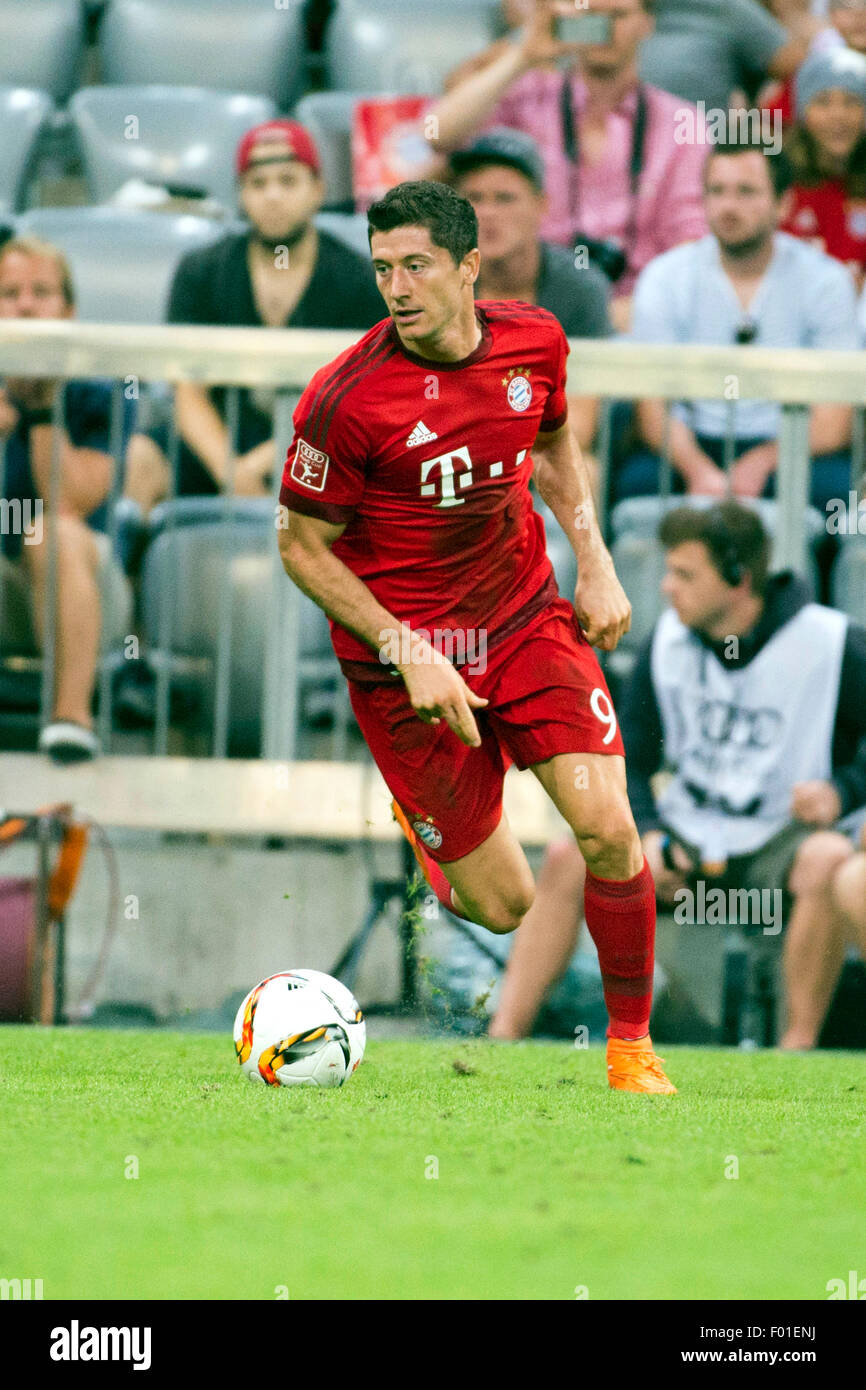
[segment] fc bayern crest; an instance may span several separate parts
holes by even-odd
[[[425,820],[419,819],[413,822],[413,829],[418,836],[428,848],[437,849],[441,847],[442,841],[442,836],[440,831],[434,826],[430,820]]]
[[[507,385],[507,399],[511,408],[519,413],[526,411],[532,402],[533,394],[529,377],[532,369],[522,369],[518,368],[511,370],[503,380],[503,385]]]

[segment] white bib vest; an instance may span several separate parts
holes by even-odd
[[[675,774],[657,802],[660,817],[684,841],[699,848],[705,861],[755,852],[790,821],[791,792],[795,783],[806,780],[829,780],[832,770],[832,744],[847,623],[846,615],[811,602],[783,625],[744,668],[725,667],[669,609],[657,622],[651,653],[652,679],[661,716],[665,763]]]

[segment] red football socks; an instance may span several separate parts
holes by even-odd
[[[455,912],[452,900],[452,888],[440,866],[431,856],[425,853],[424,857],[426,873],[432,890],[440,903],[450,912]]]
[[[588,928],[597,949],[605,1000],[609,1017],[607,1035],[632,1041],[648,1034],[652,997],[656,911],[654,880],[645,857],[642,868],[633,878],[623,881],[598,878],[587,867],[585,882],[585,916]]]

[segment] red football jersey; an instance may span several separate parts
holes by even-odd
[[[843,184],[836,180],[827,180],[813,188],[795,184],[791,191],[793,196],[792,209],[781,230],[808,241],[832,257],[848,265],[859,288],[866,263],[866,200],[849,198]]]
[[[332,550],[368,587],[387,610],[414,629],[483,632],[488,647],[557,596],[542,521],[533,508],[528,486],[533,466],[530,451],[539,429],[555,430],[565,422],[567,340],[557,319],[545,309],[517,302],[488,301],[475,304],[483,338],[471,356],[454,363],[432,362],[404,348],[390,318],[376,325],[358,343],[312,377],[294,415],[295,437],[286,460],[280,498],[289,509],[347,526]],[[350,675],[356,662],[381,664],[367,644],[332,622],[334,649]]]

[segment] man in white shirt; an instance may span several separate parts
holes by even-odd
[[[679,246],[652,260],[639,277],[634,296],[633,339],[651,343],[748,344],[784,348],[857,349],[856,293],[846,268],[811,246],[776,230],[785,215],[790,173],[783,154],[773,155],[761,145],[722,144],[712,147],[705,163],[704,202],[710,233],[698,241]],[[722,399],[681,403],[672,410],[669,445],[675,491],[723,496],[727,489],[722,465],[730,405]],[[733,404],[734,461],[730,481],[735,496],[773,496],[778,459],[779,405],[745,400]],[[850,474],[851,409],[843,404],[814,405],[810,413],[811,499],[822,512],[830,498],[847,496]],[[616,498],[652,494],[658,491],[659,460],[665,429],[663,402],[645,399],[637,406],[637,425],[645,449],[626,460],[613,480]]]

